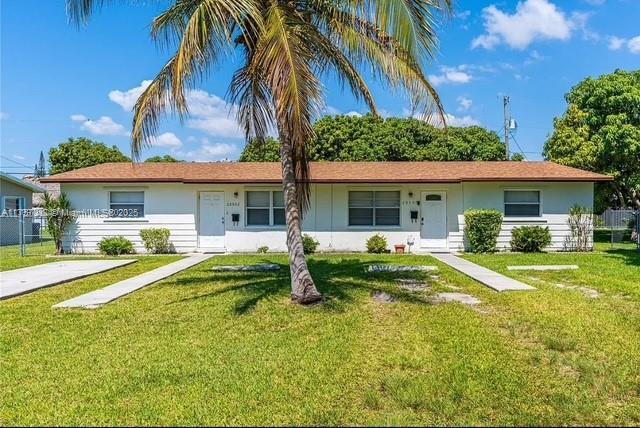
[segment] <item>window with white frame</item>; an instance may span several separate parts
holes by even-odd
[[[246,191],[246,222],[248,226],[281,226],[286,224],[285,215],[285,208],[283,191],[270,190],[266,191]]]
[[[137,218],[144,217],[144,191],[111,191],[109,195],[109,216],[117,218]]]
[[[349,226],[400,226],[400,191],[349,191],[348,198],[348,222]]]
[[[16,210],[25,209],[25,198],[16,196],[6,196],[2,198],[4,202],[3,205],[3,210],[13,211]]]
[[[541,215],[541,192],[537,190],[504,190],[504,212],[506,217],[535,217]]]

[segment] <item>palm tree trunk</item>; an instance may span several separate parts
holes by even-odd
[[[291,295],[292,301],[303,304],[308,304],[320,301],[322,297],[316,288],[308,268],[303,249],[301,225],[301,218],[296,187],[296,177],[292,155],[291,142],[281,134],[281,157],[285,206],[285,214],[287,226],[287,242],[289,257],[291,277]]]

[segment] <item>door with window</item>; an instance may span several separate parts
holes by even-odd
[[[225,244],[225,222],[224,199],[224,192],[200,192],[199,197],[199,229],[198,244],[199,248],[224,248]]]
[[[446,192],[421,192],[421,247],[436,248],[447,248],[447,231]]]

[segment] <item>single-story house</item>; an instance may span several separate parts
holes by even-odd
[[[594,182],[608,181],[611,177],[547,162],[504,162],[319,162],[311,164],[310,186],[311,190],[310,209],[304,216],[303,231],[317,239],[323,251],[363,251],[367,238],[376,233],[385,235],[390,246],[411,243],[413,252],[459,250],[464,248],[464,211],[473,208],[493,208],[504,212],[504,221],[498,244],[500,249],[508,249],[511,228],[522,225],[548,225],[553,238],[551,250],[562,250],[568,230],[567,219],[570,208],[575,204],[592,208]],[[46,177],[42,182],[57,182],[69,197],[73,208],[81,214],[65,242],[67,249],[78,252],[94,252],[99,241],[106,236],[122,235],[134,242],[137,251],[145,251],[138,233],[143,228],[162,227],[170,229],[172,242],[178,252],[202,251],[251,252],[264,245],[275,251],[287,250],[280,163],[108,163]]]
[[[33,231],[34,225],[31,215],[23,216],[21,226],[20,210],[30,210],[32,206],[33,193],[44,193],[44,189],[31,183],[23,181],[4,172],[0,172],[0,245],[12,245],[20,243],[20,236],[23,235],[26,243],[31,242],[32,236],[40,234]]]

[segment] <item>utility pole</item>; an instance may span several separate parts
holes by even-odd
[[[511,123],[510,110],[510,97],[507,95],[503,95],[503,103],[504,125],[504,138],[506,153],[506,159],[509,160],[510,158],[509,139],[509,135]]]

